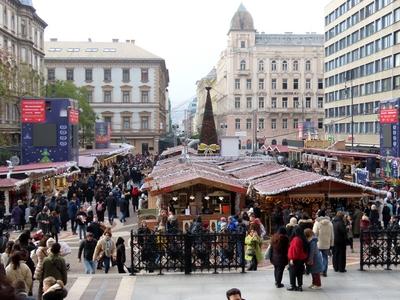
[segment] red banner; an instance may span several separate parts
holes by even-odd
[[[21,122],[24,123],[40,123],[45,122],[46,118],[45,107],[45,101],[43,100],[27,100],[23,99],[21,102]]]
[[[69,122],[70,124],[74,124],[75,125],[79,123],[79,111],[75,109],[70,109],[69,112]]]
[[[380,119],[380,123],[383,124],[393,124],[393,123],[397,124],[398,122],[398,112],[396,108],[391,108],[393,109],[382,109],[381,108],[379,117]]]

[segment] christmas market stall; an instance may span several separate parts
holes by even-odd
[[[329,211],[334,212],[337,210],[348,210],[355,206],[362,205],[361,201],[369,198],[373,198],[386,195],[386,191],[381,191],[373,188],[328,176],[324,176],[310,172],[287,168],[278,169],[266,176],[253,180],[250,184],[254,195],[266,214],[265,222],[270,232],[275,228],[277,224],[273,224],[271,217],[275,210],[281,210],[285,208],[293,212],[301,211],[307,212],[309,216],[314,217],[316,212],[322,207]]]
[[[111,143],[108,148],[100,149],[87,149],[79,151],[79,156],[81,157],[85,156],[90,157],[96,157],[99,162],[101,167],[113,165],[115,163],[116,163],[119,156],[124,156],[133,153],[134,146],[124,143],[120,144],[116,143]]]
[[[178,156],[187,151],[188,154],[192,155],[196,155],[197,153],[197,151],[192,148],[183,146],[184,145],[179,145],[179,146],[168,148],[161,153],[160,158],[163,159]]]
[[[0,191],[2,199],[4,199],[4,205],[7,211],[15,205],[19,199],[31,199],[33,195],[37,193],[52,194],[57,191],[61,191],[68,187],[69,182],[72,182],[78,175],[80,171],[75,162],[53,162],[49,163],[36,163],[5,167],[0,167],[0,179],[2,183],[0,186]]]

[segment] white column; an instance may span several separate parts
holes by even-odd
[[[9,191],[10,190],[6,190],[4,193],[5,197],[5,215],[9,215],[11,213],[9,212],[10,206]]]

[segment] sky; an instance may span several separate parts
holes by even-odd
[[[33,4],[39,16],[47,22],[48,26],[45,31],[45,40],[56,38],[61,41],[86,41],[89,37],[94,41],[111,41],[114,37],[123,42],[128,39],[134,39],[137,45],[165,59],[170,78],[169,89],[170,98],[175,112],[185,109],[189,100],[196,94],[196,81],[205,76],[216,64],[221,53],[227,45],[227,36],[231,19],[239,6],[241,1],[253,17],[254,25],[259,32],[272,33],[279,33],[290,32],[299,33],[312,32],[323,33],[324,6],[331,1],[329,0],[170,0],[33,0]]]

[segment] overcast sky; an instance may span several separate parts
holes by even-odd
[[[135,39],[137,45],[165,59],[170,77],[169,90],[173,108],[195,95],[196,89],[195,82],[206,75],[216,63],[222,50],[227,46],[227,34],[231,19],[242,1],[253,17],[255,27],[259,32],[274,33],[292,32],[297,33],[314,32],[323,33],[323,13],[324,7],[330,0],[173,0],[32,0],[38,15],[48,23],[45,33],[45,39],[55,38],[66,41],[82,41],[91,38],[95,41],[109,41],[113,38],[118,38],[123,41],[127,39]]]

